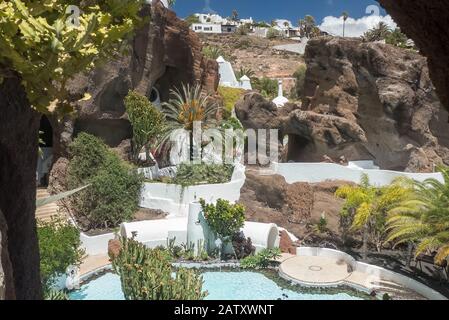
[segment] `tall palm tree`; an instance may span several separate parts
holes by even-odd
[[[381,21],[374,27],[366,32],[363,36],[363,38],[367,41],[380,41],[386,39],[387,37],[391,32],[391,30],[389,26],[385,23]]]
[[[316,24],[315,18],[314,17],[310,15],[306,15],[304,19],[305,29],[306,36],[309,38],[312,31]]]
[[[343,20],[343,37],[345,37],[345,26],[346,22],[349,17],[349,13],[346,11],[345,10],[342,14]]]
[[[217,104],[211,101],[211,96],[203,93],[201,86],[197,84],[193,86],[183,84],[181,90],[177,89],[169,91],[172,97],[169,102],[162,105],[162,111],[165,115],[168,122],[168,129],[161,144],[166,142],[170,137],[170,135],[174,130],[183,129],[189,132],[190,136],[190,160],[193,160],[194,150],[193,132],[194,122],[201,122],[203,129],[206,129],[215,125],[216,125],[216,115],[218,108]]]
[[[423,182],[414,182],[413,186],[414,188],[410,196],[389,212],[388,223],[389,236],[387,240],[398,244],[412,242],[417,244],[416,251],[416,255],[427,252],[436,252],[435,262],[440,263],[449,257],[449,168],[441,169],[444,179],[444,183],[434,179],[429,179]]]
[[[232,12],[232,16],[231,16],[233,21],[237,21],[239,15],[237,10],[235,8]]]

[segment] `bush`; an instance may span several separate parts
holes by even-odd
[[[137,210],[143,179],[132,167],[123,161],[101,141],[92,135],[81,133],[69,147],[70,157],[71,158],[68,171],[68,180],[69,188],[90,184],[91,186],[71,197],[71,208],[80,223],[87,229],[117,227],[121,222],[131,220]]]
[[[277,30],[274,28],[270,28],[267,32],[267,36],[266,34],[267,39],[271,39],[269,40],[275,39],[281,37],[281,33]]]
[[[216,60],[217,59],[221,56],[225,59],[228,60],[230,60],[227,56],[223,50],[218,47],[212,46],[204,46],[202,52],[204,55],[204,56],[210,59]]]
[[[267,98],[271,98],[271,99],[277,96],[278,92],[278,82],[277,80],[264,77],[260,79],[256,78],[253,81],[253,87],[254,89],[259,91],[263,96]]]
[[[192,270],[182,268],[178,269],[174,276],[171,264],[171,257],[167,250],[159,249],[150,249],[133,239],[122,239],[121,249],[117,256],[111,256],[112,263],[114,271],[120,276],[123,292],[127,300],[202,300],[207,296],[207,292],[202,291],[203,282],[202,277]]]
[[[274,248],[276,249],[264,249],[255,255],[249,256],[241,260],[240,265],[241,268],[246,269],[259,269],[266,268],[270,265],[271,261],[272,261],[280,257],[281,253],[279,248]]]
[[[81,242],[80,239],[80,234],[77,228],[65,221],[56,219],[49,222],[43,222],[39,221],[37,229],[39,242],[41,282],[45,294],[49,294],[51,291],[50,289],[54,282],[55,277],[66,272],[67,267],[71,265],[79,265],[82,261],[84,251],[80,249]]]
[[[231,204],[228,200],[218,199],[216,205],[210,204],[206,204],[204,199],[200,199],[200,201],[206,221],[213,232],[224,242],[231,241],[234,236],[239,233],[244,224],[245,218],[245,208],[239,204]]]
[[[179,165],[178,170],[176,176],[172,181],[172,183],[177,184],[184,186],[188,186],[202,184],[215,184],[226,183],[230,181],[232,177],[234,167],[231,165],[209,164],[202,163],[200,164],[191,164],[183,163]]]
[[[291,94],[292,98],[296,99],[300,99],[303,95],[304,89],[305,79],[307,68],[305,65],[301,65],[295,72],[292,76],[296,79],[296,83],[294,88],[292,88],[292,92]]]
[[[226,120],[222,121],[220,125],[220,128],[225,129],[233,129],[234,131],[237,130],[242,130],[244,129],[241,123],[238,119],[234,117],[231,117]]]
[[[139,159],[139,154],[144,147],[147,156],[146,158],[148,162],[151,147],[156,146],[163,135],[166,127],[166,123],[164,114],[155,108],[150,102],[147,97],[141,95],[134,91],[130,91],[125,99],[125,105],[127,113],[133,129],[133,160],[138,163]]]
[[[245,92],[245,90],[236,88],[233,88],[220,86],[218,89],[218,94],[222,97],[223,101],[223,103],[226,114],[229,117],[237,102],[242,96]]]

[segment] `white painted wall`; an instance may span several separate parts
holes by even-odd
[[[272,163],[271,168],[275,174],[281,175],[286,179],[287,183],[303,182],[316,183],[328,180],[340,180],[351,181],[359,184],[362,174],[367,174],[371,184],[378,186],[383,186],[388,185],[395,179],[399,177],[407,177],[419,181],[423,181],[429,178],[434,178],[442,182],[445,182],[441,173],[413,173],[384,170],[370,169],[365,169],[358,167],[354,161],[352,165],[347,167],[336,164],[324,163]],[[366,162],[361,164],[367,165]]]
[[[222,33],[222,29],[221,24],[201,23],[194,23],[191,25],[191,29],[195,32],[200,33],[209,33],[220,34]]]
[[[158,209],[163,211],[169,213],[169,218],[178,217],[187,217],[188,213],[189,204],[202,198],[207,202],[212,203],[221,198],[233,202],[239,201],[240,195],[240,191],[245,181],[245,166],[236,163],[233,175],[229,183],[221,184],[212,184],[193,186],[183,188],[179,185],[159,183],[145,183],[142,192],[140,206],[144,208],[154,209]]]
[[[81,246],[86,252],[86,254],[91,256],[96,255],[107,255],[108,251],[108,246],[109,240],[115,239],[115,233],[109,233],[101,235],[95,236],[89,236],[82,232],[80,234]]]

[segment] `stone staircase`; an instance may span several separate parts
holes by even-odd
[[[50,221],[52,217],[59,215],[59,209],[57,204],[55,203],[51,203],[44,206],[37,208],[36,213],[35,215],[38,220],[46,222]],[[38,188],[37,190],[37,194],[36,198],[39,199],[46,198],[50,196],[46,188]]]

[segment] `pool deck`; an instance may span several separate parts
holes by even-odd
[[[390,281],[386,281],[382,279],[360,271],[352,271],[345,261],[327,257],[319,256],[294,256],[284,259],[280,266],[279,271],[281,277],[301,285],[323,287],[333,287],[342,285],[346,285],[369,293],[376,291],[385,292],[399,296],[405,299],[424,299],[423,297],[405,287]]]
[[[80,266],[79,275],[82,276],[87,274],[91,272],[102,268],[110,264],[111,263],[108,256],[106,255],[95,255],[91,256],[86,256],[86,257],[83,262]]]

